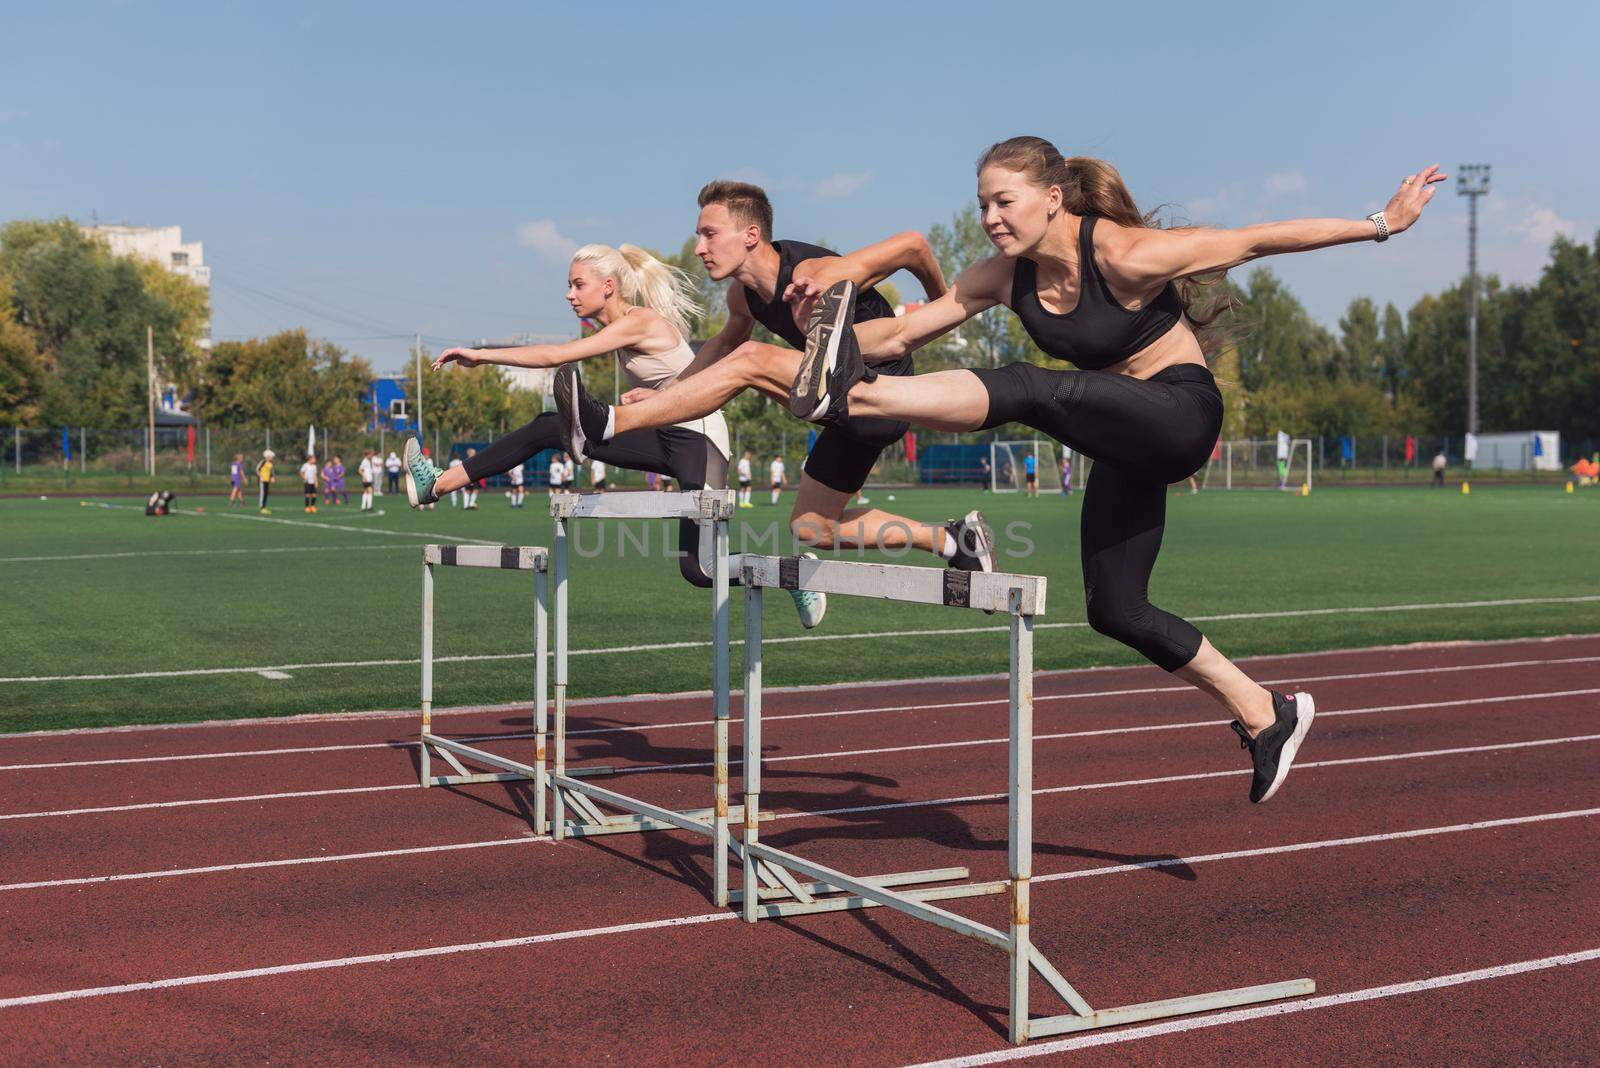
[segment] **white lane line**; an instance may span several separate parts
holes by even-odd
[[[720,912],[545,934],[339,958],[205,974],[0,999],[0,1009],[28,1005],[116,995],[140,991],[199,985],[294,973],[534,945],[583,938],[600,937],[735,919],[736,913]],[[1600,808],[1412,830],[1368,838],[1379,840],[1462,832],[1600,814]],[[1257,856],[1357,844],[1357,839],[1337,839],[1319,843],[1299,843],[1262,850],[1243,851],[1236,856]],[[1103,868],[1042,877],[1039,881],[1122,873],[1138,869],[1140,865],[1116,865]],[[1236,854],[1218,854],[1181,861],[1191,863],[1235,858]],[[1033,1046],[1026,1051],[1040,1051],[1045,1047]],[[1305,1005],[1309,1002],[1294,1002],[1289,1005]]]
[[[970,1068],[1014,1060],[1059,1054],[1093,1047],[1131,1042],[1160,1036],[1395,997],[1591,962],[1600,959],[1600,947],[1525,961],[1293,1001],[1282,1002],[1080,1036],[997,1051],[922,1063],[915,1068]]]
[[[132,558],[305,553],[414,550],[415,546],[386,543],[374,545],[354,546],[349,545],[305,547],[249,548],[188,550],[163,550],[8,557],[0,557],[0,564],[9,563],[93,560]]]
[[[84,815],[188,807],[232,803],[380,792],[420,788],[420,783],[409,783],[299,791],[198,799],[192,799],[34,812],[0,814],[0,821],[50,817]]]
[[[416,741],[399,740],[383,742],[349,743],[167,755],[10,764],[0,766],[0,771],[55,769],[300,754],[416,748]],[[1360,680],[1469,671],[1537,667],[1600,662],[1600,655],[1542,660],[1521,660],[1490,663],[1292,677],[1262,680],[1262,685],[1305,685],[1318,682]],[[763,716],[763,722],[834,718],[871,714],[894,713],[1006,705],[1006,698],[879,706],[850,709]],[[1191,685],[1127,688],[1035,696],[1035,704],[1107,697],[1193,692]],[[568,730],[569,738],[712,726],[711,718],[655,724],[648,723]],[[487,735],[465,736],[456,739],[469,744],[530,739],[535,736],[531,730]],[[1177,727],[1217,723],[1211,720],[1173,725]],[[293,721],[272,721],[290,726]]]
[[[1297,761],[1294,766],[1296,772],[1318,768],[1419,759],[1531,748],[1596,741],[1600,741],[1599,734],[1466,747],[1461,747],[1309,762]],[[962,804],[987,803],[1007,800],[1007,793],[995,792],[918,801],[893,802],[776,814],[774,820],[783,820]],[[1032,793],[1036,796],[1246,776],[1251,774],[1249,767],[1136,779],[1067,785],[1034,789]]]
[[[330,863],[478,849],[550,841],[549,836],[539,835],[471,842],[403,848],[342,854],[243,862],[186,868],[0,884],[0,892],[198,875],[267,868]]]
[[[1298,852],[1363,845],[1588,817],[1600,815],[1600,807],[1527,816],[1502,818],[1465,823],[1250,849],[1229,851],[1178,858],[1167,858],[1089,869],[1068,871],[1033,877],[1033,883],[1069,880],[1168,867],[1281,855]]]
[[[1370,844],[1595,816],[1600,815],[1600,807],[1499,819],[1282,845],[1080,869],[1035,876],[1033,882],[1040,883],[1128,873],[1142,870],[1272,856],[1305,851]],[[353,861],[548,842],[552,839],[544,835],[525,835],[519,837],[332,855],[240,862],[198,867],[0,884],[0,892],[211,874],[266,868]],[[784,819],[808,814],[800,812]]]
[[[182,977],[0,999],[0,1009],[152,990],[173,988],[338,968],[544,944],[577,939],[693,925],[735,919],[737,914],[730,912],[714,913],[502,939],[498,940],[422,948]]]
[[[55,809],[49,812],[10,812],[0,815],[0,820],[27,820],[58,815],[98,815],[107,812],[137,812],[149,809],[184,809],[205,804],[233,804],[239,801],[276,801],[287,798],[322,798],[349,793],[380,793],[387,790],[421,790],[419,783],[404,782],[384,787],[343,787],[336,790],[293,790],[282,793],[257,793],[229,798],[193,798],[186,801],[149,801],[139,804],[113,804],[85,809]],[[1600,734],[1580,734],[1562,739],[1539,739],[1532,742],[1509,742],[1403,753],[1295,762],[1298,769],[1340,766],[1344,764],[1370,764],[1399,759],[1414,759],[1527,748],[1600,740]],[[1004,799],[1003,793],[980,793],[957,798],[939,798],[932,801],[904,801],[801,812],[782,812],[773,819],[791,820],[818,815],[840,815],[852,812],[879,812]],[[1111,790],[1118,787],[1135,787],[1250,774],[1248,767],[1231,767],[1225,771],[1205,771],[1179,775],[1164,775],[1158,779],[1127,779],[1120,782],[1096,782],[1064,787],[1046,787],[1034,791],[1035,796],[1091,790]],[[943,742],[906,748],[945,748]],[[815,756],[832,756],[831,752]]]
[[[1600,602],[1600,595],[1529,598],[1233,613],[1188,616],[1193,622],[1238,621],[1404,612]],[[122,680],[254,673],[264,670],[292,670],[419,665],[420,658],[407,658],[214,668],[99,674],[0,677],[0,684]],[[835,641],[858,641],[871,639],[1007,633],[1005,625],[958,628],[797,635],[764,639],[764,645]],[[569,650],[571,656],[624,654],[709,648],[710,641],[683,641]],[[528,652],[435,657],[435,663],[463,663],[528,659]],[[1036,630],[1088,628],[1086,622],[1036,623]],[[474,539],[448,538],[453,541],[470,542]],[[730,644],[743,645],[742,639],[735,639]]]
[[[1487,704],[1563,698],[1600,694],[1600,688],[1585,689],[1378,706],[1319,712],[1318,718],[1327,718]],[[967,746],[1009,745],[1010,736],[992,738],[960,740],[899,746],[768,756],[762,758],[765,764],[943,749],[959,749]],[[1226,726],[1229,720],[1203,720],[1171,723],[1034,734],[1034,742]],[[668,764],[642,764],[616,768],[617,775],[696,769],[712,767],[711,761]],[[742,765],[742,757],[730,757],[730,766]]]

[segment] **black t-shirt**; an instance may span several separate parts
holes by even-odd
[[[749,286],[744,287],[746,301],[753,317],[769,330],[797,349],[805,349],[805,335],[795,323],[791,305],[783,301],[783,293],[790,283],[795,265],[812,258],[837,256],[834,252],[823,247],[802,242],[779,240],[772,243],[779,255],[780,263],[772,301],[765,301]],[[854,323],[894,316],[893,308],[874,287],[858,292]]]

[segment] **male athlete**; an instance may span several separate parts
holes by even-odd
[[[556,376],[556,397],[574,452],[583,453],[585,441],[603,441],[627,430],[658,427],[712,413],[750,384],[788,403],[789,386],[806,366],[811,390],[795,402],[806,408],[825,405],[825,361],[806,349],[806,333],[784,296],[795,276],[813,278],[821,289],[846,278],[860,287],[852,323],[893,316],[893,308],[873,286],[902,267],[919,279],[931,301],[946,291],[942,271],[923,235],[909,231],[845,256],[802,242],[772,239],[772,207],[764,191],[755,185],[724,180],[711,182],[700,191],[696,252],[713,280],[733,279],[727,291],[728,320],[722,330],[704,345],[673,386],[661,391],[631,390],[615,408],[587,396],[577,375],[564,367]],[[994,571],[994,538],[978,511],[942,526],[926,525],[876,509],[848,508],[884,449],[904,436],[908,423],[862,417],[822,430],[805,463],[790,523],[794,537],[813,547],[917,548],[942,556],[958,569]],[[867,375],[915,373],[910,355],[870,368]],[[791,349],[749,341],[757,322],[795,347]],[[665,418],[667,413],[691,408],[696,415]]]

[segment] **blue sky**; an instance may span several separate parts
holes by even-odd
[[[391,369],[403,359],[407,340],[371,336],[421,331],[439,343],[520,331],[566,333],[574,326],[562,299],[567,252],[588,240],[675,249],[693,228],[695,191],[708,178],[730,175],[764,183],[776,203],[778,234],[851,246],[945,220],[972,198],[974,157],[998,138],[1029,132],[1116,163],[1142,206],[1176,202],[1192,220],[1226,226],[1300,215],[1360,216],[1380,207],[1403,175],[1431,163],[1491,162],[1495,189],[1482,203],[1481,267],[1514,282],[1535,279],[1554,233],[1592,240],[1600,217],[1592,197],[1600,150],[1593,113],[1600,83],[1592,53],[1600,22],[1595,4],[1329,5],[1316,12],[1285,4],[959,4],[756,5],[731,13],[704,4],[195,4],[34,4],[9,11],[0,83],[0,219],[43,216],[182,227],[212,264],[217,336],[253,336],[301,324]],[[1381,247],[1362,245],[1269,262],[1328,326],[1357,294],[1406,306],[1465,273],[1466,212],[1450,185],[1417,229]]]

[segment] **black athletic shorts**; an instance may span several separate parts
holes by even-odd
[[[834,490],[852,495],[860,490],[884,449],[901,440],[911,427],[907,422],[875,417],[850,417],[844,426],[828,426],[819,435],[803,467],[803,472],[814,480]],[[871,370],[881,374],[910,376],[915,373],[913,358],[908,355],[897,361],[871,364]]]

